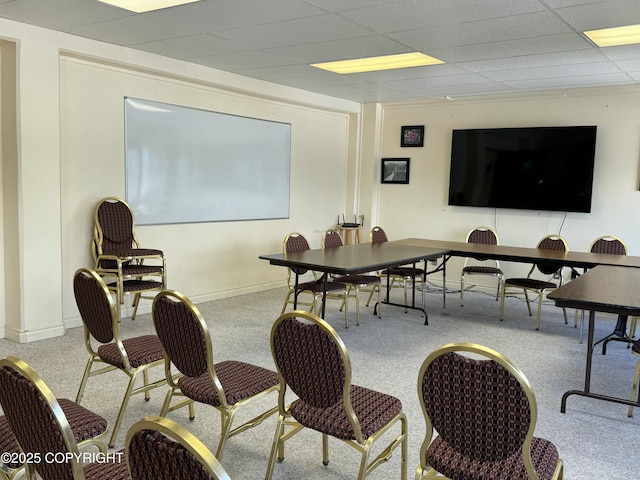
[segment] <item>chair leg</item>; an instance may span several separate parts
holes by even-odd
[[[502,291],[500,297],[501,297],[500,306],[500,321],[504,321],[504,304],[506,291],[506,287],[503,283],[502,287]]]
[[[284,419],[281,414],[279,416],[268,462],[267,471],[265,475],[265,480],[271,480],[276,460],[281,463],[284,459],[284,446],[282,438],[284,433],[285,423]]]
[[[541,329],[540,328],[540,323],[541,311],[543,295],[542,292],[539,292],[538,305],[537,310],[536,329],[537,330]]]
[[[464,274],[461,275],[460,284],[460,305],[463,306],[463,302],[464,284]]]
[[[532,316],[530,301],[527,290],[525,289],[524,288],[524,293],[527,305],[529,316]]]
[[[133,310],[131,320],[135,320],[139,303],[141,297],[141,293],[137,293],[134,295],[134,299],[132,304]]]
[[[88,361],[85,368],[79,389],[76,396],[75,402],[80,404],[81,400],[83,396],[84,392],[93,364],[96,357],[92,355]]]
[[[108,444],[109,448],[113,448],[115,444],[115,440],[117,439],[117,435],[123,419],[126,407],[131,396],[132,392],[138,372],[134,372],[134,373],[130,375],[130,379],[127,386],[113,429],[111,437]]]
[[[236,409],[232,408],[228,411],[221,411],[221,435],[217,449],[216,456],[219,460],[221,458],[228,439],[229,439],[230,435],[231,427],[235,414],[235,410]]]
[[[323,460],[322,462],[326,467],[329,463],[329,448],[328,435],[324,433],[322,435],[322,442]]]
[[[630,398],[631,401],[639,401],[637,395],[639,379],[640,379],[640,359],[637,363],[635,371],[633,383]],[[633,406],[629,406],[628,413],[628,417],[633,417]]]

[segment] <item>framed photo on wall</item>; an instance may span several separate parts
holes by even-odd
[[[410,162],[410,158],[382,158],[381,171],[381,183],[386,184],[409,184]]]
[[[424,143],[424,128],[423,124],[422,126],[401,126],[401,147],[423,147]]]

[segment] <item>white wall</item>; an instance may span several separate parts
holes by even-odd
[[[640,199],[638,167],[640,150],[640,89],[635,87],[573,90],[564,92],[545,92],[533,95],[493,96],[468,99],[442,100],[409,104],[384,104],[379,114],[380,155],[372,159],[378,172],[381,157],[411,157],[410,185],[379,184],[379,172],[376,178],[378,194],[370,200],[377,208],[377,221],[392,239],[415,237],[464,241],[469,230],[478,225],[493,226],[498,232],[501,244],[518,246],[535,247],[540,238],[548,234],[560,234],[566,238],[570,250],[586,251],[594,238],[606,234],[616,235],[625,240],[632,255],[640,255]],[[592,212],[588,214],[461,207],[448,206],[448,181],[452,129],[475,128],[550,126],[557,125],[598,125],[597,133]],[[424,148],[400,148],[401,125],[426,125]],[[527,269],[521,265],[502,264],[507,276]],[[459,270],[452,264],[448,271],[448,280],[459,281]]]
[[[332,226],[338,213],[354,202],[354,190],[345,179],[353,177],[360,105],[174,60],[0,19],[0,31],[7,42],[16,44],[17,155],[12,163],[3,158],[3,172],[16,167],[14,203],[3,205],[3,220],[17,218],[5,242],[5,258],[16,259],[16,269],[4,274],[16,292],[6,299],[5,336],[21,342],[63,334],[65,328],[81,325],[71,289],[73,272],[80,267],[93,265],[89,247],[92,236],[94,207],[104,196],[125,196],[124,124],[124,96],[129,96],[256,118],[292,123],[291,218],[267,221],[227,222],[139,227],[137,233],[142,245],[166,251],[169,288],[180,290],[197,302],[269,288],[286,283],[286,271],[257,258],[260,254],[281,252],[284,235],[294,229],[307,235],[313,247],[320,247],[321,232]],[[150,311],[150,302],[143,302],[140,312]]]

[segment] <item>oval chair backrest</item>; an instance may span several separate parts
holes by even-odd
[[[467,243],[481,244],[486,245],[498,245],[498,239],[496,233],[491,229],[487,227],[478,227],[473,230],[468,234],[467,239]]]
[[[309,245],[305,237],[301,234],[297,232],[292,232],[286,236],[284,241],[283,250],[285,254],[289,253],[300,252],[305,251],[310,249]],[[291,270],[301,275],[307,272],[307,269],[297,268],[291,268]]]
[[[113,328],[114,322],[117,321],[117,309],[115,301],[101,277],[95,271],[88,269],[80,269],[75,272],[73,283],[75,300],[83,322],[90,334],[94,338],[99,342],[104,344],[112,342],[115,338],[115,334]]]
[[[626,246],[624,242],[618,238],[613,236],[602,236],[597,239],[591,244],[590,249],[591,253],[609,254],[616,255],[627,255],[627,250]]]
[[[505,367],[492,359],[476,359],[454,352],[449,352],[438,356],[425,366],[423,374],[419,380],[421,384],[420,396],[432,426],[445,441],[457,452],[474,460],[493,461],[503,460],[521,450],[527,436],[532,420],[530,403],[526,392],[515,376]]]
[[[102,248],[100,253],[107,253],[115,250],[132,248],[135,242],[134,225],[135,225],[133,213],[129,205],[121,199],[110,197],[101,201],[97,207],[95,215],[96,228],[100,230],[101,244],[98,248]]]
[[[317,408],[327,408],[342,402],[345,384],[350,381],[350,368],[348,357],[333,329],[320,318],[301,312],[291,312],[280,317],[273,326],[271,334],[271,345],[274,361],[285,382],[302,402]],[[301,322],[296,316],[303,318]]]
[[[384,230],[380,227],[378,226],[374,226],[376,227],[373,227],[370,233],[370,239],[371,243],[383,243],[388,241],[388,239]]]
[[[332,248],[339,247],[343,246],[343,242],[341,237],[339,233],[335,230],[328,230],[323,237],[323,248]]]
[[[230,480],[228,475],[212,453],[193,434],[169,419],[160,417],[147,417],[133,425],[127,435],[126,442],[126,456],[132,480],[145,480],[150,478],[180,480]]]
[[[567,251],[568,249],[565,239],[556,235],[548,235],[540,240],[537,246],[538,249],[561,251]],[[536,264],[536,266],[540,272],[546,275],[550,275],[558,272],[561,268],[556,264],[541,262]]]
[[[66,453],[75,453],[79,457],[77,447],[69,424],[52,392],[37,373],[23,361],[12,357],[0,361],[0,404],[15,436],[23,451],[36,459],[39,455],[40,461],[32,464],[42,478],[57,480],[83,478],[81,465],[71,457],[66,461],[44,461],[51,458],[64,459]]]
[[[155,297],[152,307],[152,316],[156,332],[168,358],[182,374],[188,377],[199,377],[208,371],[209,364],[213,362],[211,350],[211,343],[207,327],[199,311],[187,298],[175,291],[165,290]]]

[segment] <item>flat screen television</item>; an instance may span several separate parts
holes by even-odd
[[[553,127],[478,129],[453,130],[452,141],[448,205],[576,212],[590,213],[591,208],[596,132],[597,126],[563,126]]]

